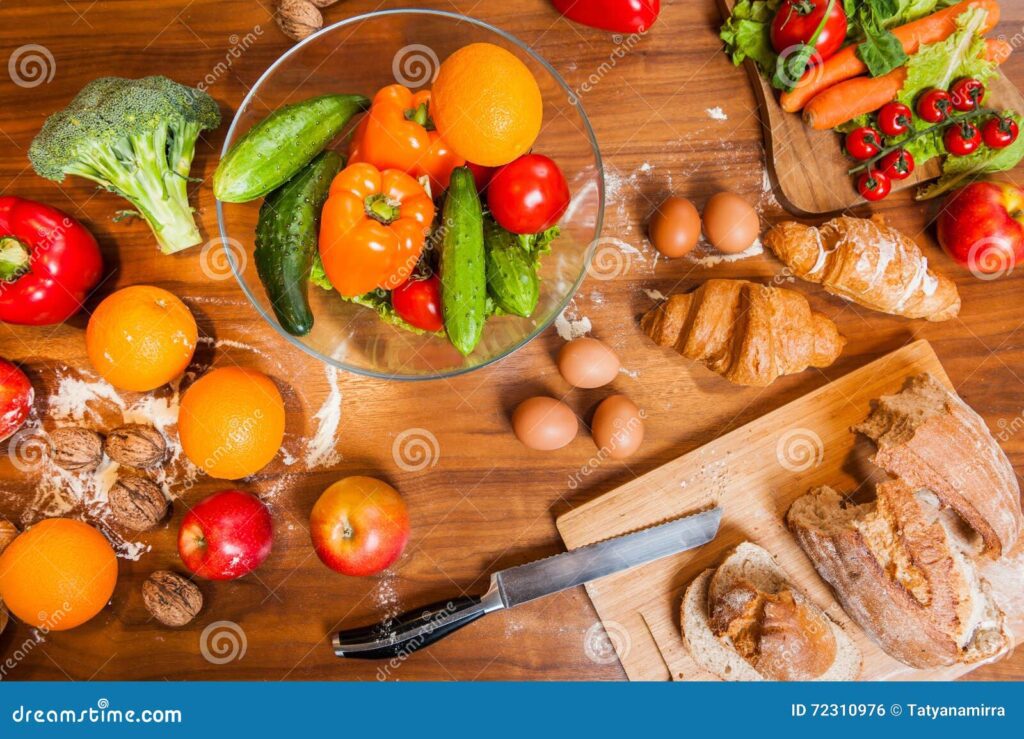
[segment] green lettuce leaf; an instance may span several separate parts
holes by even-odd
[[[985,41],[979,30],[988,12],[982,8],[974,7],[960,14],[956,19],[957,31],[943,41],[924,46],[910,58],[907,64],[907,78],[898,96],[899,101],[911,106],[920,92],[935,87],[947,89],[954,80],[961,77],[973,77],[983,82],[992,77],[997,72],[997,65],[985,58]]]
[[[333,290],[333,286],[326,274],[319,253],[314,256],[313,264],[309,278],[310,282],[314,285],[328,291]]]
[[[1012,169],[1024,158],[1024,136],[1019,136],[1012,144],[1002,149],[992,149],[984,145],[967,157],[948,155],[943,164],[943,172],[940,178],[931,184],[919,188],[915,198],[919,200],[931,199],[963,185],[980,176]],[[1011,111],[1004,111],[1002,115],[1014,118],[1020,128],[1024,129],[1024,118]]]
[[[782,0],[741,0],[734,6],[731,16],[720,29],[720,36],[733,63],[739,65],[747,58],[753,59],[765,75],[770,77],[774,74],[777,57],[770,40],[770,22]]]
[[[869,74],[873,77],[881,76],[905,64],[909,60],[901,42],[889,31],[885,27],[885,23],[894,17],[899,10],[896,0],[869,0],[858,7],[858,16],[865,40],[857,46],[857,54],[868,68]]]

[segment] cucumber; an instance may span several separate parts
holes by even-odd
[[[440,267],[442,278],[442,315],[450,341],[465,357],[471,353],[481,338],[486,318],[486,275],[482,209],[471,170],[464,166],[453,170],[443,210],[442,222],[443,236],[441,244]]]
[[[283,186],[269,194],[260,209],[256,232],[254,259],[258,274],[278,321],[285,330],[298,337],[308,334],[314,323],[308,300],[308,281],[317,249],[320,214],[328,195],[331,182],[344,164],[343,158],[334,151],[324,151]]]
[[[278,109],[254,126],[238,140],[220,162],[213,176],[214,196],[221,201],[235,203],[247,202],[268,194],[289,180],[341,132],[353,115],[369,108],[370,102],[364,95],[334,95],[316,97]]]
[[[539,281],[534,256],[524,248],[517,237],[496,223],[491,217],[485,219],[484,232],[486,255],[486,275],[489,295],[504,312],[528,318],[533,313],[539,298]]]

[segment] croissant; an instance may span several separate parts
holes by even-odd
[[[961,302],[955,284],[948,278],[929,269],[927,259],[914,241],[882,220],[838,217],[817,228],[794,222],[783,222],[772,228],[765,237],[764,244],[800,278],[820,284],[830,293],[872,309],[909,318],[925,318],[931,321],[949,320],[958,314]]]
[[[797,292],[783,288],[766,286],[743,280],[711,279],[691,293],[673,295],[645,315],[640,322],[644,332],[660,346],[672,347],[681,355],[700,362],[729,381],[742,385],[767,386],[779,376],[801,372],[809,366],[824,367],[832,364],[841,352],[846,341],[829,318],[813,311],[805,297]]]

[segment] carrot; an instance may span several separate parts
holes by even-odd
[[[999,23],[1000,9],[997,0],[965,0],[957,4],[892,30],[908,55],[916,53],[922,44],[929,44],[944,40],[956,30],[956,19],[963,12],[973,7],[983,7],[988,13],[978,33],[985,33]],[[851,45],[842,49],[822,63],[806,71],[794,89],[780,95],[780,105],[787,112],[798,112],[814,97],[822,91],[844,81],[867,73],[867,68],[856,53],[856,45]]]
[[[906,79],[907,71],[905,67],[901,67],[887,74],[874,78],[866,76],[855,77],[836,84],[814,96],[804,108],[803,117],[805,124],[817,130],[826,130],[838,126],[864,114],[873,112],[897,97]],[[1013,50],[1010,44],[1001,40],[991,39],[986,41],[986,57],[997,64],[1002,64]]]

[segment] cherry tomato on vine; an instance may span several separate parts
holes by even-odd
[[[883,106],[877,114],[877,126],[885,136],[899,136],[909,131],[912,119],[912,112],[909,107],[901,103],[893,101]]]
[[[891,192],[891,181],[885,174],[878,170],[871,170],[863,172],[858,178],[857,183],[857,189],[861,196],[868,201],[878,201],[883,199]]]
[[[865,125],[847,134],[845,141],[846,150],[851,156],[859,160],[866,160],[878,154],[881,149],[881,136],[875,129]]]
[[[900,148],[889,153],[882,157],[878,166],[880,171],[891,180],[902,180],[908,177],[913,173],[915,165],[914,159],[910,153],[904,149]]]
[[[1016,140],[1019,132],[1018,125],[1014,119],[1010,117],[995,116],[985,121],[981,130],[983,139],[986,146],[996,149],[1005,148]]]
[[[427,331],[436,332],[444,328],[441,310],[441,284],[438,276],[433,275],[426,279],[412,278],[393,290],[391,295],[392,305],[399,316],[410,325]]]
[[[943,140],[948,153],[958,156],[966,156],[977,150],[982,141],[982,137],[977,127],[968,121],[960,121],[949,127],[944,133]]]
[[[978,106],[985,93],[985,87],[981,82],[973,78],[963,78],[956,81],[949,90],[953,107],[959,111],[965,112],[975,110]]]
[[[770,31],[770,38],[775,51],[781,53],[792,46],[809,43],[827,11],[828,17],[815,43],[815,47],[821,61],[827,59],[837,51],[844,41],[847,31],[847,18],[842,1],[835,0],[829,11],[829,0],[784,0],[772,20]]]
[[[938,89],[932,89],[921,95],[916,104],[916,110],[919,117],[923,120],[930,123],[938,123],[946,119],[953,106],[952,99],[948,92]]]
[[[555,226],[569,205],[570,193],[565,177],[555,162],[546,156],[535,154],[526,154],[499,169],[492,177],[487,189],[487,202],[492,215],[503,228],[516,234],[534,234]]]

